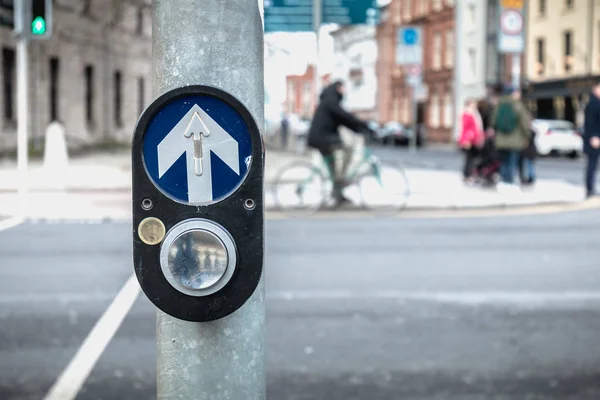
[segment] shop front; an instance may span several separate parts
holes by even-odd
[[[593,85],[600,82],[600,75],[598,76],[588,76],[566,79],[537,82],[530,82],[524,89],[524,96],[525,104],[535,117],[541,119],[554,119],[567,120],[574,123],[579,127],[583,125],[583,111],[588,99],[588,95]]]

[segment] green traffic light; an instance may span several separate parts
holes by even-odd
[[[46,30],[46,22],[43,17],[38,16],[33,20],[32,25],[32,34],[37,35],[41,35],[45,34]]]

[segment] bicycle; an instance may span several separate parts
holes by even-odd
[[[315,151],[318,156],[313,158],[314,162],[302,160],[293,161],[280,169],[276,175],[273,185],[274,196],[277,208],[285,212],[297,215],[304,215],[314,213],[325,206],[333,203],[333,192],[335,172],[331,169],[335,155],[324,157],[319,153]],[[351,198],[361,197],[359,202],[364,208],[380,213],[397,213],[406,206],[410,193],[409,181],[403,167],[382,162],[368,147],[364,147],[358,163],[348,171],[346,178],[347,182],[344,192],[349,192]],[[354,146],[353,158],[356,154],[358,147]]]

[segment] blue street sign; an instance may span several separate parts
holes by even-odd
[[[419,34],[417,30],[417,29],[411,27],[409,28],[404,29],[403,34],[403,41],[405,45],[410,45],[408,46],[416,45],[418,42],[419,38]]]
[[[226,198],[238,188],[246,177],[252,158],[252,147],[249,129],[242,117],[234,108],[220,99],[207,95],[191,95],[177,98],[165,103],[150,122],[144,134],[143,147],[143,158],[147,173],[154,184],[163,194],[180,203],[198,205],[214,203]]]
[[[313,31],[313,8],[312,6],[313,0],[264,0],[264,28],[265,32],[290,32]]]
[[[265,32],[284,32],[313,31],[313,0],[264,0],[264,16]],[[342,25],[369,24],[373,25],[377,23],[379,16],[379,10],[377,4],[377,0],[322,0],[322,22]]]

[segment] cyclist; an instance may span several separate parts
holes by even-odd
[[[349,201],[341,194],[345,184],[346,171],[350,163],[353,151],[353,147],[346,144],[342,141],[339,131],[339,126],[344,126],[357,133],[367,133],[372,132],[367,124],[342,108],[341,102],[345,93],[344,82],[337,81],[324,89],[320,96],[320,102],[315,112],[309,131],[307,145],[312,148],[316,149],[322,154],[334,176],[334,186],[333,197],[338,205]],[[343,153],[342,168],[335,168],[335,158],[333,153],[340,149]]]

